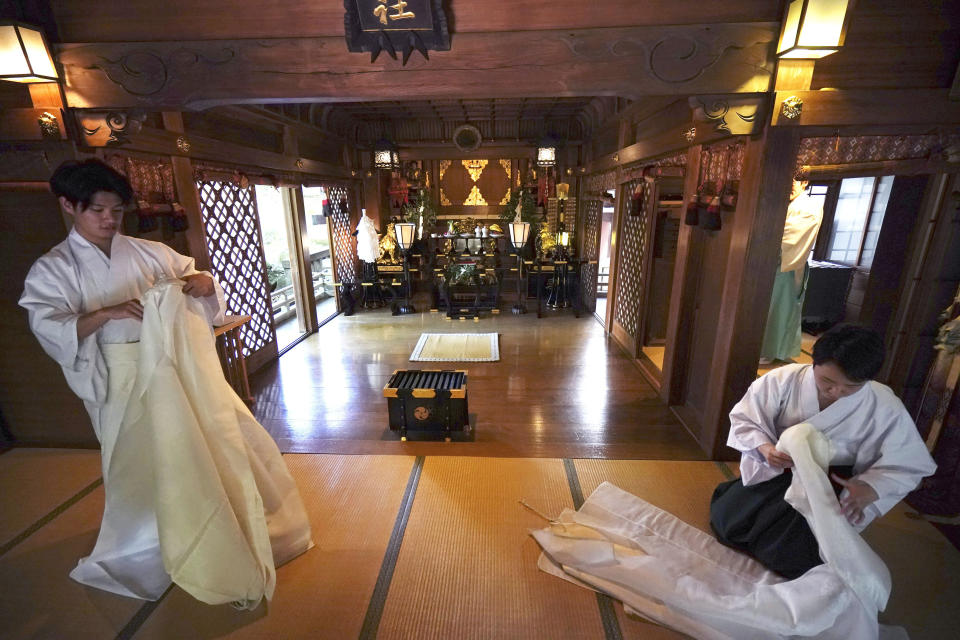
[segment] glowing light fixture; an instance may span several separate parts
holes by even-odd
[[[404,301],[396,306],[395,312],[398,314],[409,314],[417,312],[415,308],[410,302],[411,290],[410,274],[408,264],[408,253],[414,241],[416,224],[403,222],[405,223],[396,223],[394,227],[398,246],[401,250],[403,257],[403,267],[405,279],[404,294]]]
[[[511,243],[518,251],[524,247],[527,243],[531,224],[528,222],[511,222],[509,226]]]
[[[525,314],[527,310],[524,300],[523,275],[523,260],[521,251],[527,242],[529,235],[531,222],[520,222],[518,213],[518,220],[510,223],[509,226],[510,240],[516,251],[518,260],[517,275],[517,301],[511,310],[513,314],[518,315]]]
[[[402,251],[406,251],[409,250],[413,243],[415,234],[416,224],[403,222],[405,223],[396,223],[394,226],[396,234],[397,243]]]
[[[557,162],[556,158],[557,154],[557,144],[552,138],[545,138],[538,143],[537,156],[537,165],[539,166],[546,167],[555,166]]]
[[[777,57],[787,59],[818,59],[838,51],[843,46],[848,22],[849,10],[856,0],[789,0],[777,50]]]
[[[382,138],[374,144],[373,161],[374,168],[394,171],[399,169],[400,165],[398,151],[396,145],[386,138]]]
[[[58,82],[58,75],[43,33],[35,27],[18,23],[2,22],[0,26],[0,79],[24,83],[35,83]]]

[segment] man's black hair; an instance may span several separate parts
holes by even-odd
[[[87,209],[95,193],[103,191],[113,193],[120,197],[124,204],[129,203],[133,196],[131,185],[125,176],[98,159],[89,159],[81,162],[69,161],[62,163],[54,172],[50,179],[51,190],[58,197],[63,197],[73,205],[81,210]]]
[[[871,329],[853,325],[838,325],[825,332],[815,343],[812,356],[814,365],[819,365],[829,362],[836,364],[851,381],[860,382],[873,379],[881,369],[885,355],[884,343],[878,333]]]

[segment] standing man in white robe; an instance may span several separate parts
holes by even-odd
[[[135,411],[128,411],[139,376],[147,374],[139,364],[144,294],[161,281],[181,280],[183,293],[199,301],[198,312],[206,316],[206,326],[222,316],[226,308],[223,291],[209,274],[196,271],[194,261],[161,244],[119,234],[124,209],[134,194],[126,178],[99,160],[63,163],[51,177],[51,187],[65,213],[74,220],[67,238],[35,262],[28,275],[20,305],[28,310],[31,329],[47,353],[60,364],[70,387],[84,402],[101,446],[106,505],[98,540],[91,555],[81,560],[70,576],[83,584],[127,596],[155,600],[170,586],[171,575],[181,571],[162,556],[157,513],[168,506],[157,496],[181,493],[188,500],[210,499],[210,485],[255,482],[259,491],[272,490],[271,501],[253,494],[248,500],[261,510],[252,519],[261,539],[268,539],[265,553],[247,563],[255,577],[239,585],[216,585],[212,595],[199,596],[200,588],[190,592],[206,602],[237,602],[250,609],[273,592],[274,559],[270,557],[270,542],[281,538],[286,542],[279,556],[282,561],[308,549],[310,530],[300,498],[273,442],[263,433],[269,447],[254,443],[249,465],[227,469],[219,481],[207,482],[208,487],[157,487],[154,465],[157,456],[150,439],[170,426],[143,416],[141,396]],[[227,575],[221,567],[243,564],[239,558],[215,560],[211,558],[190,558],[190,570],[199,565],[206,576]],[[228,423],[222,433],[235,433],[237,422],[225,413],[220,418]],[[171,537],[192,536],[194,523],[186,523]],[[248,413],[241,421],[263,430]],[[211,441],[210,446],[220,452],[225,447]],[[270,516],[283,511],[282,522]],[[171,449],[163,439],[165,454]],[[165,404],[155,398],[151,405]]]
[[[832,445],[831,470],[842,512],[858,531],[886,512],[937,468],[904,407],[888,387],[872,380],[883,364],[884,343],[873,330],[854,326],[837,326],[822,335],[813,348],[813,365],[789,365],[773,370],[755,381],[730,414],[731,425],[727,445],[741,452],[740,478],[718,485],[711,502],[711,524],[720,542],[748,553],[770,569],[791,579],[822,563],[817,542],[805,519],[782,498],[791,482],[792,459],[775,446],[782,432],[805,421],[825,435]]]

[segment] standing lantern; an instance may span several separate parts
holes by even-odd
[[[396,223],[394,226],[398,245],[403,256],[403,265],[405,281],[405,290],[404,303],[396,308],[396,314],[409,314],[417,312],[410,302],[411,288],[408,264],[408,255],[414,241],[416,227],[415,223],[403,222],[405,223]]]
[[[569,233],[565,227],[565,203],[569,195],[569,184],[561,182],[556,185],[556,194],[558,202],[558,209],[556,243],[553,253],[554,259],[554,275],[551,292],[546,304],[552,308],[561,308],[568,307],[567,290],[568,283],[567,274],[567,263],[569,256]]]
[[[524,301],[522,286],[523,280],[523,260],[521,251],[527,242],[530,229],[530,223],[514,221],[509,224],[510,238],[518,256],[518,285],[517,302],[512,308],[512,313],[517,315],[526,313],[527,311]]]

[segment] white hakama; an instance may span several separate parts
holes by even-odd
[[[164,281],[193,273],[193,261],[160,245],[116,235],[109,258],[74,233],[34,266],[20,304],[30,309],[32,327],[49,353],[62,364],[70,385],[84,400],[101,444],[106,506],[98,540],[92,554],[82,560],[70,575],[79,582],[123,595],[154,600],[174,581],[197,599],[212,604],[238,602],[251,609],[274,592],[275,566],[303,552],[311,545],[309,525],[300,497],[276,446],[222,376],[208,320],[224,308],[219,284],[217,298],[196,299],[183,295],[180,280]],[[143,295],[144,321],[112,321],[78,345],[75,320],[81,313]],[[73,345],[57,340],[73,331]]]
[[[630,611],[697,638],[715,640],[783,639],[797,637],[843,640],[875,640],[880,633],[876,614],[885,607],[890,591],[890,577],[886,567],[844,518],[825,474],[825,462],[830,456],[830,443],[809,425],[801,425],[786,432],[778,446],[795,458],[797,469],[787,499],[805,515],[818,537],[825,562],[794,580],[785,580],[748,557],[721,545],[711,536],[684,523],[672,515],[607,483],[602,483],[578,511],[565,510],[556,524],[532,534],[544,550],[538,565],[547,572],[606,593],[622,601]],[[895,636],[894,629],[883,629],[885,638]]]

